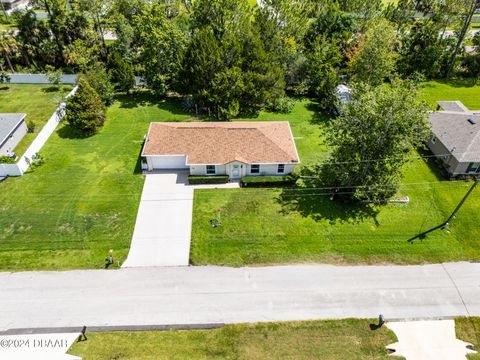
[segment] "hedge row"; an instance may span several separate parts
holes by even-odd
[[[265,187],[286,186],[292,186],[296,184],[297,177],[293,175],[287,175],[285,176],[247,176],[243,177],[241,183],[242,187]]]
[[[190,175],[188,178],[189,184],[195,185],[196,184],[218,184],[227,183],[229,180],[229,176],[224,175],[218,176],[196,176]]]
[[[15,164],[15,162],[16,162],[14,158],[7,156],[0,156],[0,164]]]

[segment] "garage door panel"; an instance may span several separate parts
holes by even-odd
[[[149,157],[153,169],[186,169],[189,167],[185,165],[186,160],[186,156],[156,156],[158,157],[151,156],[153,157]]]

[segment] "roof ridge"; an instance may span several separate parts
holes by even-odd
[[[469,151],[473,144],[480,140],[480,131],[477,131],[477,132],[470,143],[468,145],[465,152],[464,151],[460,159],[461,160],[463,160],[466,156],[466,155],[470,153]]]

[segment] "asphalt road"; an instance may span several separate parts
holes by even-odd
[[[224,323],[358,317],[377,317],[380,312],[388,319],[445,318],[453,316],[480,316],[480,263],[467,262],[420,266],[348,266],[308,265],[242,268],[210,267],[132,268],[106,271],[102,270],[55,272],[0,273],[0,330],[24,328],[87,326],[113,326]]]

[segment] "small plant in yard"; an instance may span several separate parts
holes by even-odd
[[[34,133],[36,128],[36,125],[34,121],[33,120],[29,120],[27,123],[27,128],[29,133]]]
[[[60,69],[56,70],[53,66],[49,65],[45,66],[46,72],[46,76],[49,83],[56,87],[57,87],[62,84],[62,72]]]
[[[6,84],[10,83],[11,77],[10,79],[10,75],[3,71],[1,72],[0,73],[0,84]]]

